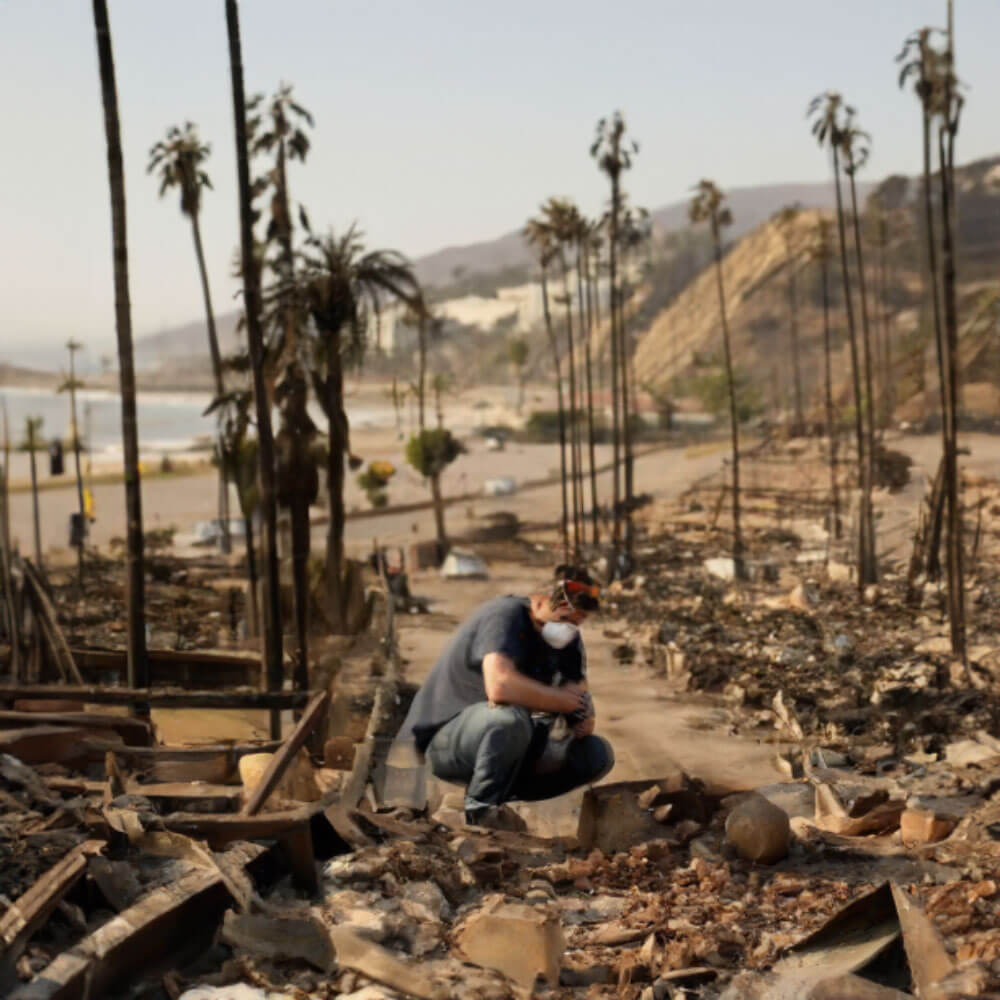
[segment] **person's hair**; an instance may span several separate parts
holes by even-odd
[[[550,603],[553,608],[566,604],[578,611],[592,612],[599,610],[599,588],[585,567],[571,564],[561,564],[555,568],[555,583],[550,592]]]

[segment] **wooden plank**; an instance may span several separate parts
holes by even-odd
[[[218,650],[189,650],[151,649],[149,653],[151,683],[152,687],[191,686],[212,690],[239,687],[259,688],[260,683],[260,655],[240,651]],[[70,652],[85,679],[81,683],[125,683],[126,671],[126,650],[108,649],[93,649],[73,646]],[[0,665],[10,665],[10,645],[0,644]]]
[[[288,860],[292,873],[293,883],[300,889],[311,895],[318,890],[318,882],[311,825],[307,822],[294,828],[279,839]]]
[[[223,911],[231,904],[231,896],[218,869],[197,869],[149,894],[56,958],[30,982],[13,991],[8,1000],[81,1000],[99,997],[134,980],[143,970],[155,965],[179,949],[210,941]],[[252,868],[271,852],[260,845],[244,844],[229,851],[244,868]]]
[[[947,952],[937,928],[920,907],[899,885],[892,883],[891,888],[902,932],[904,946],[911,973],[916,995],[923,1000],[945,1000],[945,992],[936,985],[954,969],[954,962]]]
[[[268,840],[284,838],[300,828],[309,824],[313,812],[309,808],[301,807],[293,810],[269,813],[250,817],[239,814],[172,813],[163,817],[164,828],[193,838],[206,840],[214,850],[236,841]]]
[[[44,874],[0,916],[0,993],[9,990],[16,981],[15,965],[31,938],[48,919],[60,902],[87,870],[88,857],[99,853],[105,846],[104,840],[88,840],[74,848]]]
[[[22,685],[0,684],[0,702],[9,701],[19,698],[40,700],[53,699],[70,699],[92,704],[109,704],[126,705],[142,701],[154,707],[277,709],[291,709],[306,705],[310,698],[310,691],[280,691],[272,692],[251,690],[217,691],[195,691],[178,688],[155,689],[77,685]]]
[[[207,783],[228,785],[239,783],[238,762],[244,755],[275,752],[281,745],[275,741],[263,741],[252,743],[177,747],[167,746],[148,748],[116,747],[116,754],[128,763],[129,769],[142,771],[149,780],[163,782],[185,782],[202,781]]]
[[[152,726],[146,721],[125,716],[77,712],[38,712],[6,711],[0,710],[0,730],[29,728],[33,726],[64,726],[95,730],[107,729],[117,733],[127,745],[140,746],[151,746],[153,742]]]
[[[55,726],[40,726],[14,730],[0,731],[0,753],[13,755],[28,765],[61,762],[86,758],[95,742],[87,740],[87,730]]]
[[[150,686],[179,686],[212,689],[240,687],[260,688],[260,655],[223,650],[186,650],[154,649],[149,651]],[[125,684],[126,672],[126,654],[124,650],[106,650],[74,648],[73,654],[83,674],[106,679],[110,674]]]
[[[255,816],[279,783],[285,772],[314,728],[325,714],[329,705],[330,697],[329,692],[323,691],[313,697],[292,733],[271,760],[243,810],[245,816]]]
[[[60,669],[64,676],[78,684],[82,684],[83,680],[58,620],[58,615],[47,594],[37,571],[30,560],[26,559],[22,561],[25,582],[40,620],[44,623],[47,637],[51,645],[54,658],[61,664]]]
[[[242,802],[242,788],[238,785],[232,785],[183,781],[143,783],[126,781],[126,793],[141,795],[154,801],[171,804],[171,811],[204,810],[215,813],[236,813]],[[51,790],[68,795],[102,795],[106,787],[106,782],[79,778],[49,777],[42,779]]]

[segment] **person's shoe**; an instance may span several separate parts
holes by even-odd
[[[515,811],[504,805],[490,806],[474,810],[465,810],[466,825],[489,829],[510,832],[526,832],[527,824]]]

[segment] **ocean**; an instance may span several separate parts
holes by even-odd
[[[208,446],[215,432],[215,417],[203,415],[211,399],[208,393],[146,393],[137,396],[137,416],[141,449],[145,452],[175,453]],[[42,417],[41,437],[46,441],[70,438],[70,394],[43,389],[0,387],[0,422],[5,407],[12,441],[15,445],[24,440],[26,417]],[[83,389],[77,392],[77,416],[82,441],[88,442],[95,458],[102,455],[121,455],[121,412],[118,394],[105,390]],[[390,427],[395,419],[391,407],[351,407],[349,403],[347,411],[352,427]],[[318,426],[325,427],[325,419],[319,411],[311,413]]]

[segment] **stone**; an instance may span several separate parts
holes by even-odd
[[[615,981],[617,977],[613,968],[608,964],[600,963],[583,966],[564,966],[560,972],[560,985],[568,987],[580,988],[595,985],[608,985]]]
[[[788,815],[761,795],[754,793],[735,806],[726,819],[725,829],[727,841],[743,859],[758,863],[773,864],[788,854],[790,827]]]
[[[827,577],[832,582],[849,583],[853,578],[854,572],[853,568],[854,567],[831,560],[827,564]]]
[[[703,566],[709,574],[725,580],[731,580],[735,579],[735,566],[732,557],[716,557],[704,560]]]
[[[540,975],[551,987],[559,984],[561,960],[565,949],[565,941],[559,919],[555,914],[540,907],[505,902],[501,897],[494,897],[466,918],[454,937],[456,948],[462,957],[474,964],[498,970],[523,987],[531,989]]]
[[[951,765],[959,767],[977,764],[998,756],[997,751],[984,745],[976,740],[968,739],[948,744],[945,748],[945,761]]]
[[[403,961],[381,946],[363,937],[348,926],[332,927],[329,932],[339,965],[353,970],[398,992],[425,1000],[446,1000],[448,993],[445,987],[436,984],[425,963],[421,965]]]
[[[261,808],[262,812],[279,810],[287,803],[317,802],[321,795],[307,750],[302,747],[283,775],[276,788],[267,799]],[[248,754],[239,759],[238,768],[245,801],[249,799],[262,778],[274,755],[269,753]]]
[[[416,904],[427,911],[428,916],[424,919],[436,920],[450,919],[452,915],[452,910],[439,886],[431,881],[420,881],[418,882],[408,882],[404,884],[400,893],[402,898]]]
[[[956,824],[953,818],[938,815],[932,810],[916,808],[906,808],[900,816],[900,832],[903,843],[907,846],[939,842],[949,836]]]
[[[220,935],[224,942],[253,956],[271,959],[301,959],[323,972],[328,972],[336,966],[336,959],[327,928],[313,916],[277,917],[237,913],[230,909],[225,915]]]

